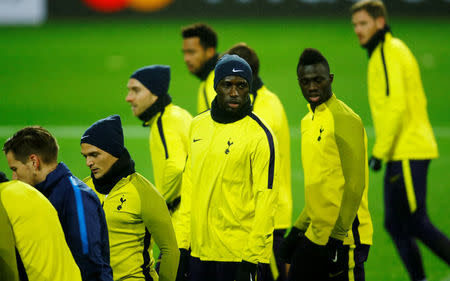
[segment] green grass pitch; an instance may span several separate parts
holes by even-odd
[[[115,113],[121,115],[125,128],[125,142],[136,162],[137,170],[152,180],[152,170],[148,150],[148,129],[140,127],[140,123],[132,114],[125,100],[127,78],[136,69],[147,64],[167,64],[172,66],[172,79],[169,91],[175,103],[195,114],[198,80],[188,73],[182,58],[180,27],[199,20],[188,19],[167,20],[150,20],[80,21],[52,21],[40,27],[0,27],[0,143],[22,126],[38,124],[48,128],[58,139],[61,149],[59,158],[67,164],[78,177],[82,178],[90,174],[79,151],[79,139],[83,131],[96,120]],[[245,42],[255,49],[261,60],[261,78],[271,90],[278,94],[284,105],[290,122],[292,139],[291,144],[294,209],[293,216],[297,217],[303,206],[303,175],[300,158],[300,121],[307,109],[297,83],[295,70],[299,55],[305,47],[317,47],[328,59],[335,78],[333,89],[335,94],[359,114],[368,129],[370,150],[374,140],[366,88],[367,53],[359,47],[349,19],[310,18],[296,19],[261,19],[207,20],[219,33],[219,51],[224,51],[236,42]],[[394,34],[404,40],[416,56],[421,69],[424,86],[427,94],[429,115],[436,135],[440,151],[440,158],[432,162],[429,173],[428,208],[431,219],[445,234],[450,235],[450,226],[448,201],[450,185],[448,171],[450,164],[450,116],[447,109],[449,100],[450,86],[447,79],[450,67],[450,19],[393,18],[391,24]],[[383,227],[382,173],[370,173],[369,203],[374,225],[374,242],[366,267],[367,281],[409,280],[394,247]],[[428,281],[450,280],[450,271],[447,265],[434,256],[427,248],[421,246]],[[0,157],[0,169],[11,175],[3,153]]]

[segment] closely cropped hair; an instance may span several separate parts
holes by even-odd
[[[28,158],[32,154],[36,154],[40,156],[44,164],[56,163],[59,147],[55,138],[45,129],[39,126],[29,126],[20,130],[7,140],[3,146],[3,150],[5,153],[12,152],[16,160],[20,161],[25,164]]]
[[[226,53],[231,55],[233,54],[237,55],[245,60],[250,65],[254,77],[257,77],[259,73],[259,60],[257,55],[256,52],[245,43],[241,42],[236,44],[230,48]]]
[[[323,64],[329,72],[330,70],[328,62],[324,56],[317,49],[311,48],[306,48],[302,53],[300,56],[299,61],[297,67],[297,73],[301,65],[302,66],[317,64]]]
[[[359,1],[352,5],[350,10],[352,15],[357,12],[363,10],[365,10],[371,17],[375,19],[381,17],[383,17],[387,23],[388,17],[387,12],[384,3],[380,0],[361,0],[363,1]]]
[[[205,49],[212,47],[216,50],[218,43],[217,35],[213,28],[203,23],[196,23],[182,28],[182,36],[184,39],[189,38],[195,37],[199,37],[200,41],[200,43],[204,49]]]

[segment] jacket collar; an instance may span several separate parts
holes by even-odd
[[[49,173],[44,181],[36,185],[35,184],[35,188],[41,192],[45,197],[47,197],[51,194],[53,190],[61,180],[64,177],[69,176],[72,174],[71,173],[67,166],[62,162],[61,162],[57,165],[56,169]]]
[[[217,99],[217,95],[214,99],[211,105],[211,116],[214,121],[222,124],[233,123],[244,118],[245,116],[249,115],[252,111],[252,106],[249,94],[247,101],[242,107],[239,111],[234,114],[231,114],[222,109],[218,104]]]
[[[314,111],[313,112],[311,106],[308,102],[307,106],[308,110],[313,114],[317,113],[318,112],[324,111],[329,105],[337,100],[337,99],[333,92],[329,99],[317,106],[316,106]]]
[[[143,127],[147,127],[152,123],[150,122],[159,112],[163,113],[166,106],[167,106],[172,102],[171,97],[169,94],[165,94],[167,95],[160,96],[155,103],[146,109],[142,114],[138,116],[139,119],[143,121]]]
[[[380,43],[385,41],[385,37],[387,33],[391,33],[391,31],[389,25],[384,25],[386,26],[382,29],[377,31],[369,40],[364,46],[362,47],[367,49],[369,57],[370,57],[375,49]]]
[[[91,172],[91,177],[96,190],[97,191],[102,194],[108,194],[121,179],[126,178],[131,174],[135,173],[135,164],[130,155],[126,148],[124,152],[120,157],[102,177],[97,180]]]
[[[219,55],[217,52],[211,59],[209,59],[199,71],[199,72],[195,74],[200,80],[205,81],[207,78],[210,72],[214,70],[216,63],[218,59]]]

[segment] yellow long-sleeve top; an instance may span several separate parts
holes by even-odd
[[[176,225],[176,233],[180,248],[191,249],[191,255],[204,260],[238,262],[244,260],[254,263],[268,263],[272,253],[274,217],[278,192],[277,187],[278,152],[277,141],[269,127],[257,116],[253,113],[235,122],[224,124],[213,121],[210,110],[194,118],[190,130],[190,148],[183,178],[182,196],[179,221]]]
[[[279,98],[264,85],[257,90],[253,100],[253,111],[265,121],[272,130],[278,142],[280,163],[278,183],[279,194],[278,197],[278,206],[275,215],[275,229],[285,229],[290,227],[292,222],[292,202],[291,179],[290,131],[286,114],[283,106]]]
[[[199,87],[197,101],[197,113],[201,113],[211,108],[211,104],[214,99],[216,95],[216,93],[214,89],[214,68],[213,68],[205,80],[201,82]]]
[[[348,243],[354,243],[351,229],[358,211],[360,209],[360,221],[359,230],[362,234],[358,234],[364,244],[371,244],[372,226],[366,203],[362,203],[362,199],[367,200],[367,167],[366,134],[361,120],[358,115],[342,102],[332,95],[330,99],[316,107],[314,113],[308,105],[310,111],[302,120],[301,126],[302,142],[302,162],[304,171],[305,191],[305,207],[294,226],[306,231],[305,236],[317,245],[326,245],[330,236]]]
[[[1,224],[0,229],[1,246],[6,241],[16,243],[11,245],[13,250],[16,247],[24,266],[29,281],[81,281],[81,275],[78,267],[65,240],[64,234],[56,211],[52,205],[39,191],[25,183],[15,180],[7,182],[0,183],[0,220]],[[16,266],[15,261],[15,251],[11,252],[6,256],[2,249],[1,254],[1,260],[8,256],[14,258],[13,263],[9,262],[9,266]],[[3,268],[0,279],[5,280],[19,280],[11,278],[7,275],[3,275]],[[14,268],[8,275],[17,277],[17,268]],[[5,213],[8,217],[5,221]],[[12,229],[13,237],[10,236]],[[3,236],[9,233],[6,237]]]
[[[152,162],[155,185],[168,204],[180,197],[181,193],[182,174],[186,160],[188,148],[188,142],[189,127],[193,117],[185,110],[172,104],[168,104],[165,108],[163,112],[155,115],[148,123],[150,127],[149,145]]]
[[[96,192],[101,202],[105,213],[108,229],[110,248],[110,261],[114,280],[124,280],[128,279],[149,280],[150,275],[154,280],[158,280],[158,276],[153,268],[154,262],[151,239],[153,238],[160,249],[162,254],[159,276],[159,281],[175,281],[179,259],[179,252],[168,209],[163,198],[152,184],[139,173],[134,173],[121,179],[106,196],[96,191],[91,176],[83,181]]]
[[[373,156],[384,160],[425,159],[430,159],[438,157],[438,151],[435,139],[428,117],[427,108],[427,102],[423,88],[417,62],[410,50],[402,41],[394,37],[388,32],[372,53],[370,57],[368,68],[368,89],[369,100],[376,136],[376,140],[373,149]]]

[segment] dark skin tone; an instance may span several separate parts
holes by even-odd
[[[297,73],[298,81],[304,97],[310,104],[313,112],[317,106],[328,100],[332,96],[332,92],[331,85],[333,81],[334,75],[329,72],[325,65],[318,63],[319,64],[305,65],[300,66]]]
[[[247,81],[243,78],[239,76],[227,76],[218,83],[216,90],[217,94],[217,100],[219,107],[229,113],[233,114],[239,111],[243,106],[247,102],[249,93],[249,85]]]

